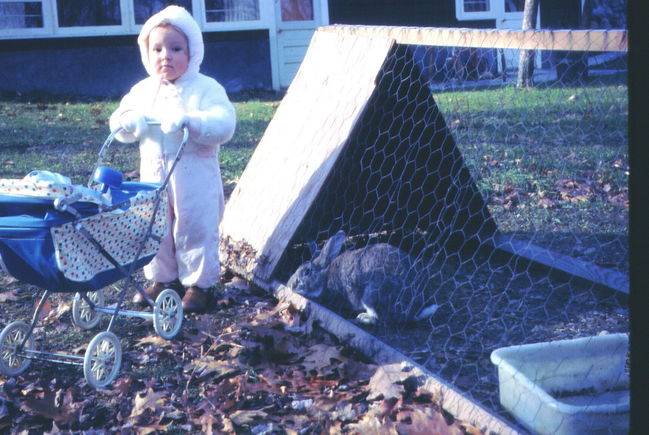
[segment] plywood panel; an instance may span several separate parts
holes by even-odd
[[[394,43],[390,38],[343,35],[317,31],[300,68],[228,202],[221,227],[222,244],[221,257],[228,268],[248,278],[268,279],[287,244],[313,201],[334,164],[366,103],[374,91],[376,77]]]

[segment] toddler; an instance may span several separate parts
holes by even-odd
[[[210,303],[209,288],[217,282],[220,275],[218,226],[224,209],[224,195],[218,159],[219,147],[233,136],[236,122],[235,111],[222,86],[215,80],[198,72],[205,52],[201,31],[194,19],[184,8],[172,5],[149,18],[143,26],[137,40],[143,63],[149,76],[138,83],[123,97],[118,108],[110,117],[111,130],[122,127],[116,138],[123,142],[139,141],[141,182],[162,182],[171,166],[182,139],[182,126],[188,126],[189,138],[181,158],[170,178],[168,186],[169,211],[168,218],[168,233],[161,243],[159,252],[144,269],[145,277],[153,282],[144,291],[154,301],[164,288],[172,287],[180,292],[184,311],[203,312]],[[133,300],[137,303],[145,302],[139,292]],[[147,120],[159,120],[161,125],[150,125]]]

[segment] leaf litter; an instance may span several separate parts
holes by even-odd
[[[479,434],[485,431],[470,423],[457,420],[444,410],[439,396],[419,387],[416,379],[397,366],[378,366],[322,329],[288,302],[279,302],[259,288],[224,279],[214,308],[206,314],[186,315],[182,330],[173,340],[167,341],[156,335],[151,324],[142,319],[119,317],[113,330],[121,340],[123,359],[119,376],[107,389],[95,390],[88,386],[80,369],[34,361],[25,373],[16,377],[0,376],[0,431],[19,434],[92,433],[147,434],[154,433],[303,434],[336,433],[361,434],[371,433],[392,434]],[[80,331],[71,324],[69,294],[56,294],[43,316],[48,328],[63,336],[52,344],[71,344],[81,353],[96,331]],[[36,288],[0,275],[0,288],[4,297],[0,317],[3,327],[18,317],[27,319],[36,296],[28,297],[29,292],[38,293]],[[36,329],[37,347],[47,348],[46,338],[38,337],[45,329]]]

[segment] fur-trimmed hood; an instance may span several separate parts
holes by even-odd
[[[183,80],[194,77],[198,74],[204,55],[204,45],[201,31],[197,23],[188,11],[180,6],[170,5],[161,11],[153,15],[146,21],[141,30],[137,40],[140,50],[142,61],[149,75],[155,77],[155,73],[150,67],[148,59],[148,41],[150,32],[156,27],[165,22],[174,26],[183,32],[188,39],[189,55],[189,59],[187,71],[179,78]]]

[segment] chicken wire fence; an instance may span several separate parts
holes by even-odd
[[[416,285],[416,301],[440,306],[430,318],[406,324],[380,314],[407,308],[413,301],[400,299],[405,292],[375,299],[380,320],[365,329],[462,391],[468,397],[506,419],[513,419],[499,402],[498,374],[489,357],[495,349],[515,345],[628,332],[628,200],[627,73],[626,50],[603,46],[598,32],[571,33],[546,31],[508,38],[506,32],[465,34],[458,45],[397,43],[386,59],[376,79],[376,89],[360,115],[346,145],[279,261],[272,278],[286,283],[299,266],[312,258],[312,241],[320,247],[340,229],[347,233],[343,250],[367,250],[372,244],[391,244],[411,258],[419,279],[397,282],[399,288]],[[321,300],[325,306],[352,320],[357,315],[343,296]],[[524,50],[533,61],[533,71],[524,87],[517,86],[519,58]],[[350,264],[344,272],[361,266]]]

